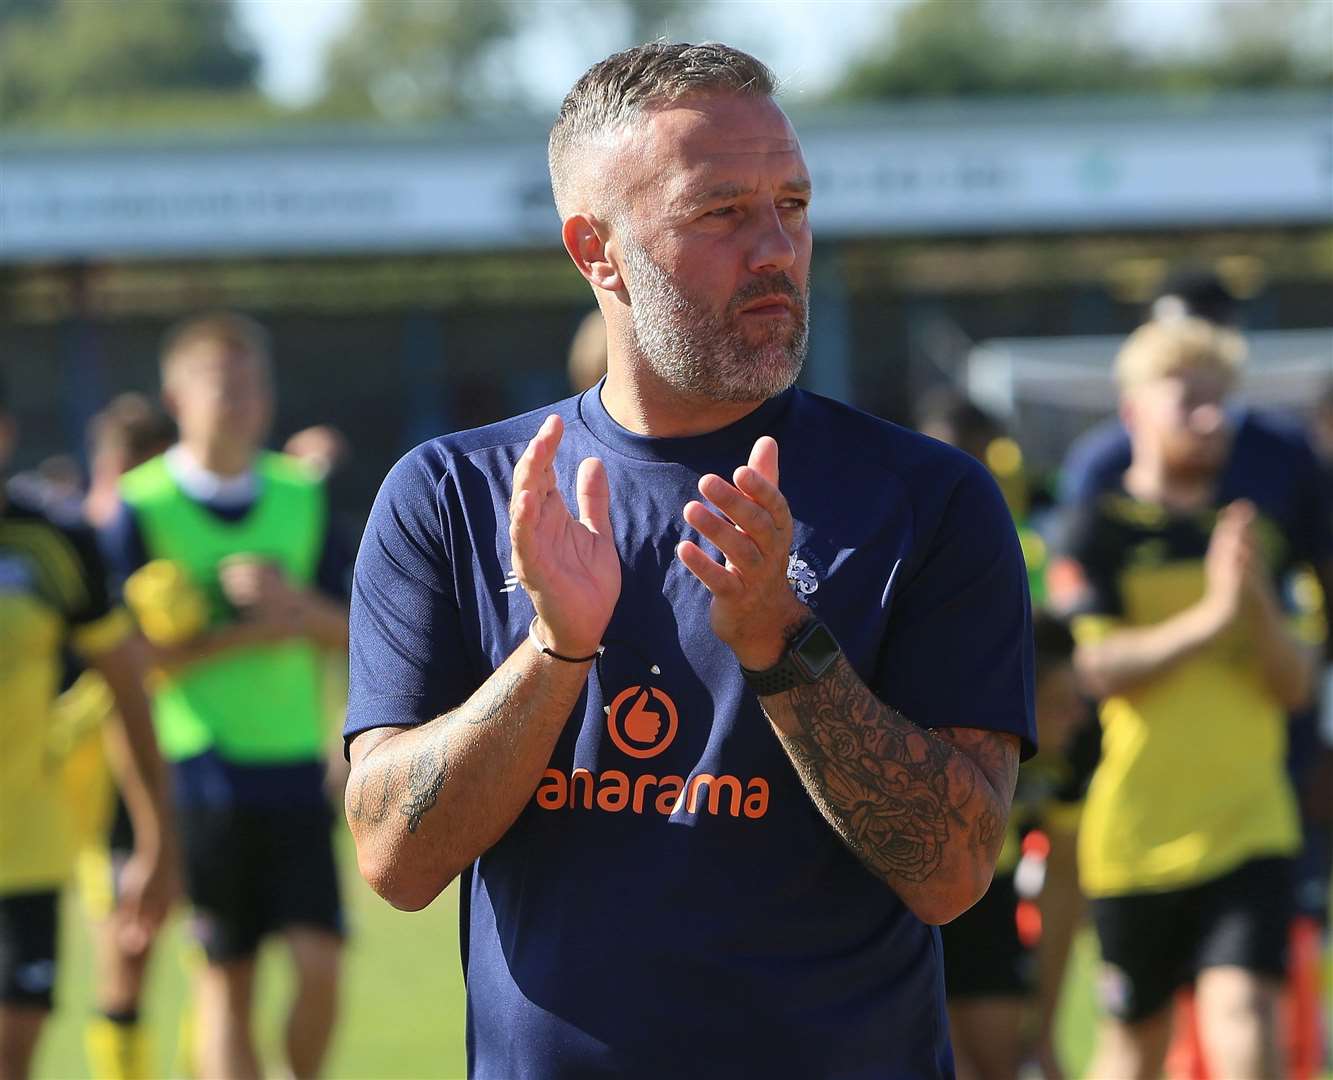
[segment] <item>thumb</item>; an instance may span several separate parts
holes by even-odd
[[[580,464],[577,477],[576,494],[581,523],[599,536],[611,536],[611,525],[609,515],[609,485],[604,464],[597,458],[586,458]]]
[[[749,467],[758,472],[774,486],[778,486],[778,446],[775,439],[770,436],[762,436],[754,443],[748,462]]]
[[[1243,527],[1248,527],[1254,524],[1258,516],[1254,503],[1248,500],[1236,500],[1230,508],[1233,518]]]

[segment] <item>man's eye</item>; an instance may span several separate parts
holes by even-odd
[[[706,215],[707,217],[718,218],[729,216],[736,212],[736,208],[732,206],[726,206],[710,210]]]
[[[784,211],[803,212],[808,208],[808,201],[800,199],[791,199],[783,201],[780,205]]]

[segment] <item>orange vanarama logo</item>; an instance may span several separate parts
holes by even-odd
[[[624,753],[634,758],[645,759],[653,757],[667,749],[674,739],[678,729],[678,715],[674,702],[665,692],[655,687],[645,688],[633,685],[624,690],[612,701],[607,714],[608,733],[614,745]]]
[[[690,776],[643,774],[633,777],[615,768],[598,774],[580,767],[567,774],[555,768],[546,768],[535,792],[536,805],[546,810],[579,809],[672,815],[681,811],[757,819],[767,814],[771,789],[762,776],[743,781],[734,775],[697,773]],[[673,741],[679,729],[679,716],[673,699],[659,688],[631,685],[616,696],[606,710],[608,735],[614,746],[629,757],[642,760],[660,755]]]

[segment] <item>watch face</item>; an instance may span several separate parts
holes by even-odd
[[[811,680],[819,679],[842,652],[836,639],[823,623],[815,622],[802,639],[793,646],[791,654],[798,664],[805,669]]]

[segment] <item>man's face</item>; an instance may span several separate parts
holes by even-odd
[[[771,99],[708,94],[649,114],[627,138],[618,165],[623,164],[628,206],[613,224],[612,252],[618,246],[637,353],[662,381],[685,395],[738,403],[763,401],[794,383],[804,362],[808,336],[808,295],[811,235],[808,219],[809,177],[796,137],[783,113]]]
[[[1223,405],[1231,383],[1225,374],[1217,370],[1200,369],[1183,371],[1154,379],[1134,387],[1126,396],[1125,419],[1135,437],[1151,447],[1170,471],[1188,473],[1210,473],[1219,470],[1225,462],[1230,443],[1230,434]]]
[[[262,444],[268,432],[273,410],[273,395],[267,366],[262,359],[246,351],[202,340],[177,359],[166,394],[184,439],[211,442],[223,439],[256,448]]]

